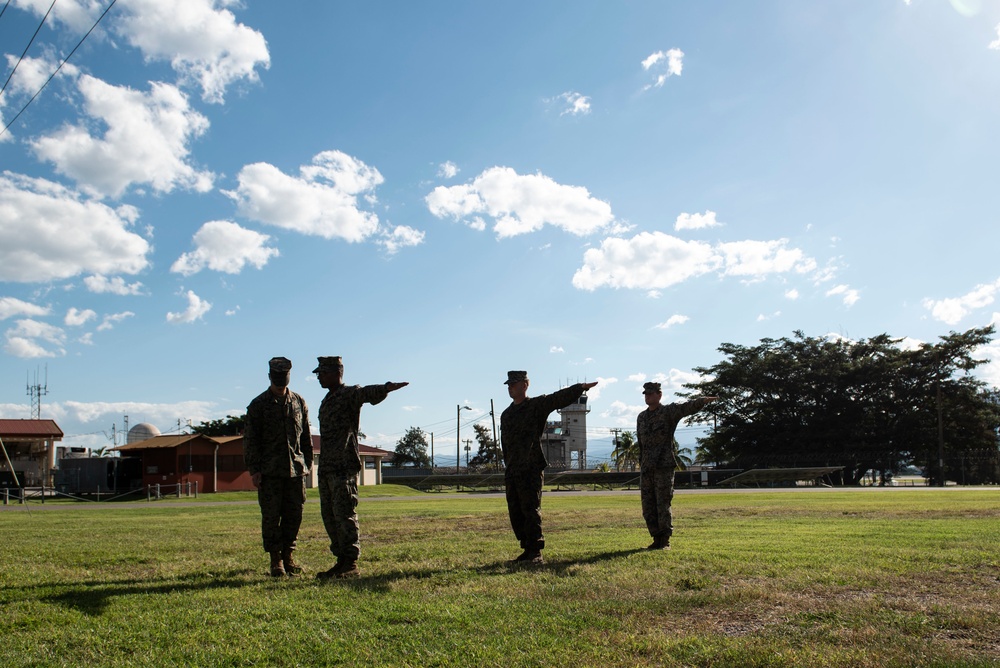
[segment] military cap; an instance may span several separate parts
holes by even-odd
[[[274,357],[269,360],[269,371],[272,373],[286,373],[292,368],[292,364],[290,360],[284,357]]]
[[[316,369],[314,369],[313,373],[318,373],[322,371],[333,371],[335,372],[343,368],[342,358],[339,356],[318,356],[318,365]]]
[[[503,384],[511,384],[520,382],[528,380],[528,375],[526,371],[522,370],[513,370],[508,372],[508,378]]]
[[[643,384],[643,394],[657,393],[661,392],[661,384],[658,382],[647,382]]]

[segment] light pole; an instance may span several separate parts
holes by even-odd
[[[460,427],[460,412],[462,409],[469,410],[473,410],[468,406],[457,405],[456,410],[456,474],[460,474],[460,467],[461,459],[460,454],[461,450]]]

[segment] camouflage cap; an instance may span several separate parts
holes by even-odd
[[[526,371],[522,370],[513,370],[508,372],[508,379],[503,383],[508,385],[515,383],[528,380],[528,375]]]
[[[339,356],[321,356],[317,358],[318,360],[318,366],[314,369],[313,373],[318,373],[322,371],[333,371],[335,372],[343,368],[342,358]]]
[[[269,371],[272,373],[286,373],[292,368],[292,364],[290,360],[284,357],[274,357],[269,360]]]
[[[661,384],[658,382],[647,382],[643,384],[643,394],[661,393]]]

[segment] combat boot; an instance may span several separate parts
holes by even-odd
[[[282,562],[282,556],[280,551],[275,550],[270,552],[270,575],[274,577],[280,577],[285,575],[285,571]]]
[[[282,560],[285,572],[290,576],[301,574],[304,570],[302,566],[296,562],[293,557],[293,550],[290,548],[286,548],[282,554]]]
[[[325,571],[317,572],[316,578],[320,580],[325,580],[333,578],[337,576],[343,568],[344,563],[339,557],[334,566]]]
[[[356,561],[350,561],[348,562],[344,562],[336,576],[336,577],[341,579],[359,577],[361,574]]]
[[[544,563],[542,555],[540,550],[526,550],[524,554],[520,556],[517,560],[520,564],[537,566]]]

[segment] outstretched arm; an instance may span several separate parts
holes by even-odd
[[[408,382],[387,382],[385,385],[388,392],[392,392],[402,388],[408,385]]]

